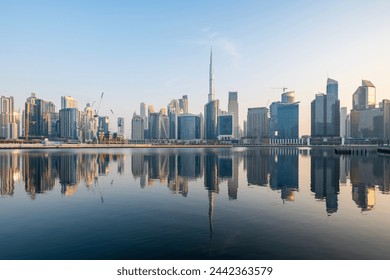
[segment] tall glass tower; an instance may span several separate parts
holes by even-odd
[[[236,92],[229,92],[228,111],[229,114],[232,114],[233,118],[233,136],[234,138],[238,138],[239,136],[239,117],[238,98],[238,93]]]
[[[206,141],[207,140],[216,140],[218,135],[217,134],[217,120],[219,108],[219,100],[215,100],[214,85],[213,63],[212,56],[212,48],[210,51],[210,59],[209,82],[209,87],[208,102],[205,106],[204,109],[205,129],[204,133]]]
[[[328,78],[326,90],[326,94],[321,93],[316,95],[315,100],[312,101],[311,106],[311,133],[312,137],[340,137],[340,102],[338,98],[338,82],[332,79]]]

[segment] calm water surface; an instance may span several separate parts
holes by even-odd
[[[362,155],[335,155],[332,149],[324,150],[289,148],[262,149],[238,148],[234,149],[114,149],[110,150],[0,151],[0,259],[390,259],[390,157],[379,156],[372,152]]]

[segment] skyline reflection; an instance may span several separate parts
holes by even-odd
[[[361,211],[369,211],[375,209],[377,195],[386,195],[390,193],[390,158],[371,154],[361,155],[335,155],[332,150],[287,148],[279,148],[263,149],[222,150],[224,151],[195,149],[188,151],[151,152],[143,153],[138,151],[109,153],[93,153],[80,151],[72,152],[4,152],[0,153],[0,197],[11,197],[15,195],[16,182],[23,182],[25,191],[32,200],[38,195],[55,190],[58,182],[60,194],[67,196],[75,195],[80,187],[91,188],[97,183],[100,177],[116,174],[115,176],[127,176],[129,171],[141,188],[160,184],[167,187],[173,194],[181,194],[184,198],[189,195],[194,182],[203,181],[204,189],[208,192],[209,208],[214,209],[214,195],[219,194],[222,186],[227,192],[227,199],[232,200],[240,199],[240,189],[259,186],[280,193],[280,198],[283,202],[294,202],[297,194],[300,190],[299,173],[300,157],[310,157],[310,188],[315,200],[323,201],[327,215],[337,213],[339,206],[340,185],[345,186],[350,182],[351,190],[351,199]]]

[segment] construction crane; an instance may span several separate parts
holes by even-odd
[[[286,90],[289,88],[282,86],[284,87],[274,87],[271,89],[279,89],[283,90],[283,93],[287,91]]]
[[[105,92],[102,92],[99,102],[97,109],[96,111],[95,109],[95,116],[94,114],[95,119],[97,117],[99,117],[99,111],[102,100],[104,93]]]
[[[125,135],[120,134],[121,130],[121,127],[124,126],[123,119],[124,118],[117,118],[117,126],[118,126],[117,130],[117,134],[119,137],[123,137]],[[111,108],[110,110],[115,120],[116,117],[114,112]]]
[[[99,115],[99,111],[100,107],[104,94],[104,92],[102,92],[99,102],[97,109],[98,110],[95,110],[94,118],[96,119],[97,118],[98,131],[96,136],[97,136],[96,140],[98,145],[99,141],[100,133],[99,118],[98,120]],[[94,102],[93,105],[95,102],[94,100]]]

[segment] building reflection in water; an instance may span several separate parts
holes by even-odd
[[[112,154],[81,153],[65,152],[37,152],[8,153],[0,153],[0,195],[14,195],[15,181],[23,181],[25,190],[33,200],[38,193],[40,194],[53,190],[58,182],[61,187],[61,193],[67,196],[73,195],[77,190],[82,180],[87,188],[93,187],[98,177],[109,174],[109,166],[110,162],[117,162],[118,172],[124,170],[124,155],[120,154],[116,155]]]
[[[15,186],[15,181],[21,181],[21,160],[18,154],[13,153],[11,154],[0,154],[0,175],[1,179],[0,184],[0,195],[3,196],[8,195],[12,196],[14,194]]]
[[[255,149],[247,150],[245,157],[246,160],[245,167],[247,171],[247,177],[248,185],[253,185],[269,187],[273,190],[280,192],[282,201],[295,201],[295,192],[298,191],[298,167],[299,163],[298,159],[299,155],[299,149],[295,148],[271,148],[269,149]]]
[[[78,185],[80,181],[80,173],[78,167],[79,167],[77,154],[63,154],[59,159],[59,176],[61,187],[61,193],[67,195],[67,196],[72,195],[77,191]]]
[[[281,193],[281,199],[284,201],[295,201],[295,193],[298,189],[298,162],[299,150],[296,148],[279,148],[270,150],[270,157],[269,161],[270,169],[270,185],[271,189],[275,190],[279,190]]]
[[[338,208],[338,202],[340,171],[340,157],[334,154],[333,150],[327,150],[313,149],[311,152],[311,191],[315,193],[315,198],[321,200],[326,200],[326,213],[331,214],[337,212]]]
[[[310,188],[316,199],[325,201],[327,214],[338,212],[338,195],[340,191],[340,184],[345,187],[349,181],[352,189],[351,198],[362,211],[374,209],[378,190],[382,194],[390,194],[390,158],[370,154],[360,155],[335,155],[332,149],[321,149],[303,150],[295,148],[255,148],[239,150],[206,150],[198,149],[178,151],[146,153],[135,151],[131,156],[131,174],[138,181],[142,189],[157,182],[166,187],[173,193],[187,197],[190,192],[190,183],[203,177],[203,185],[208,194],[210,231],[211,230],[215,206],[215,195],[220,194],[220,188],[227,188],[228,199],[233,200],[239,199],[239,170],[243,169],[249,186],[258,186],[267,187],[279,193],[283,201],[295,201],[296,193],[299,189],[299,157],[311,156]],[[24,189],[33,200],[39,194],[53,190],[59,182],[61,194],[68,196],[73,195],[82,183],[87,189],[96,186],[99,176],[107,176],[110,172],[110,166],[121,177],[126,169],[125,155],[120,153],[80,153],[68,151],[44,152],[29,151],[0,153],[0,196],[14,196],[17,182],[24,182]]]
[[[28,194],[34,199],[37,194],[52,190],[55,185],[55,181],[59,176],[60,165],[59,163],[61,156],[50,156],[45,153],[38,153],[36,154],[24,154],[23,157],[24,167],[23,174],[25,185],[25,189]]]
[[[247,179],[248,185],[267,186],[268,184],[269,167],[270,149],[248,149],[245,155],[246,159]]]
[[[146,185],[146,179],[148,167],[147,162],[144,155],[139,153],[135,153],[137,154],[132,154],[131,159],[131,166],[132,174],[135,179],[140,178],[140,185],[143,189]]]
[[[389,193],[389,158],[379,157],[374,158],[369,156],[350,156],[350,174],[352,189],[352,199],[362,211],[369,211],[375,208],[374,207],[376,202],[376,185],[382,193],[387,194]]]

